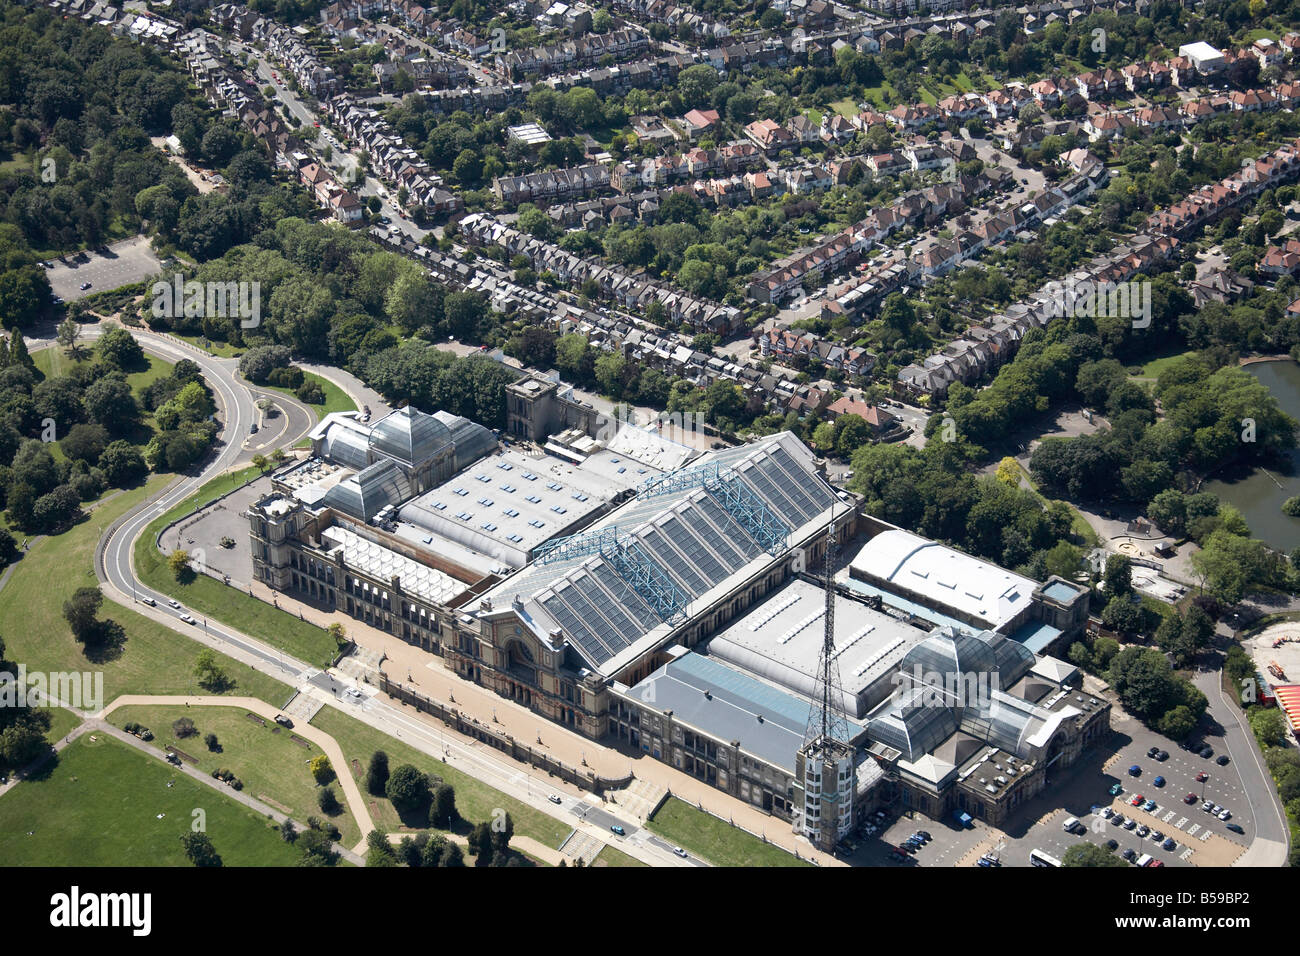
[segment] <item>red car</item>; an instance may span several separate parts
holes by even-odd
[[[1145,801],[1145,796],[1138,794],[1132,797],[1129,801],[1129,805],[1134,806],[1141,806]]]
[[[1184,803],[1189,805],[1194,804],[1197,800],[1197,796],[1193,793],[1188,793],[1183,799]]]
[[[1197,782],[1204,782],[1209,779],[1209,774],[1206,772],[1201,772],[1197,774],[1196,779]]]

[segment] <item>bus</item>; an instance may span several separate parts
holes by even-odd
[[[1031,865],[1041,867],[1060,867],[1062,862],[1038,849],[1033,849],[1030,854],[1030,861]]]

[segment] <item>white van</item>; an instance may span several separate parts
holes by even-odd
[[[1073,833],[1080,825],[1080,821],[1075,816],[1070,816],[1063,821],[1063,828],[1065,831]]]
[[[1136,860],[1134,865],[1138,867],[1146,867],[1151,862],[1152,858],[1150,854],[1143,854]]]

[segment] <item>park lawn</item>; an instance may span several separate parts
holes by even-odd
[[[850,98],[846,98],[831,103],[830,108],[843,117],[850,120],[858,114],[859,109],[856,101]]]
[[[922,85],[918,90],[918,94],[923,102],[928,105],[933,106],[937,104],[939,97],[934,94],[931,90]]]
[[[1143,365],[1137,377],[1143,379],[1149,379],[1153,382],[1171,366],[1182,359],[1192,357],[1197,353],[1193,350],[1188,350],[1165,355],[1155,358]]]
[[[173,331],[170,334],[189,343],[216,357],[229,358],[241,357],[246,349],[234,346],[226,342],[215,342],[198,335],[177,333]]]
[[[0,859],[10,866],[189,866],[179,839],[191,829],[193,809],[201,808],[206,815],[206,830],[225,866],[294,866],[301,853],[282,840],[274,828],[256,812],[105,735],[86,734],[63,750],[49,771],[20,783],[0,801]]]
[[[139,578],[155,590],[173,597],[201,615],[226,624],[316,666],[328,666],[337,654],[338,647],[327,631],[204,574],[198,574],[188,583],[179,583],[168,567],[167,560],[154,545],[157,534],[172,523],[227,492],[239,487],[260,473],[255,465],[219,476],[204,484],[196,493],[173,507],[149,524],[134,545],[134,565]]]
[[[674,797],[670,797],[647,823],[648,828],[671,842],[718,866],[812,866],[807,861],[799,860],[783,849],[760,839]]]
[[[311,720],[312,725],[333,736],[345,754],[357,785],[367,795],[375,825],[389,832],[397,832],[401,824],[398,814],[386,798],[371,796],[366,789],[366,773],[371,755],[378,749],[388,753],[390,772],[407,762],[424,772],[437,775],[454,788],[456,806],[460,817],[471,824],[493,819],[493,809],[501,808],[510,814],[515,832],[557,849],[573,828],[547,814],[526,805],[453,767],[327,705]],[[545,778],[538,774],[538,786],[545,786]]]
[[[56,377],[69,374],[72,370],[87,363],[90,358],[75,360],[69,357],[62,346],[50,346],[31,353],[34,364],[44,378]],[[147,368],[126,375],[126,381],[138,398],[142,396],[144,390],[155,381],[170,374],[173,368],[173,364],[155,356],[146,353]],[[90,348],[86,347],[87,354],[91,352]]]
[[[147,727],[156,735],[149,745],[164,750],[169,745],[196,759],[190,764],[207,774],[219,769],[228,769],[245,784],[243,792],[275,807],[303,824],[309,816],[326,817],[317,804],[317,785],[306,763],[323,752],[317,745],[298,737],[302,744],[291,738],[291,732],[270,721],[263,723],[249,719],[246,709],[234,707],[189,707],[173,705],[131,705],[114,710],[109,719],[120,728],[132,720]],[[336,781],[331,785],[344,810],[328,818],[342,833],[341,844],[352,847],[361,837],[360,828],[348,807],[340,785]],[[182,739],[176,737],[171,724],[180,717],[191,717],[197,728],[198,734]],[[209,752],[202,738],[208,733],[216,733],[221,752]]]
[[[321,404],[304,403],[316,413],[318,420],[333,412],[354,411],[359,410],[345,392],[331,381],[313,373],[304,372],[305,381],[315,382],[321,386],[325,394],[325,402]],[[267,385],[262,387],[296,398],[295,389]]]
[[[608,843],[599,853],[592,863],[591,867],[646,867],[646,864],[624,853]]]
[[[892,102],[897,102],[897,91],[888,81],[883,81],[879,86],[864,88],[864,98],[872,103],[878,111],[884,111],[890,108],[890,102],[886,101],[884,94],[888,93]]]
[[[12,569],[9,579],[0,593],[0,634],[4,634],[9,659],[22,660],[30,672],[103,670],[105,699],[110,700],[123,693],[195,693],[197,689],[192,672],[201,645],[126,607],[106,599],[99,615],[122,624],[127,637],[121,649],[91,660],[75,639],[62,616],[62,605],[78,587],[96,586],[93,559],[101,528],[165,486],[171,476],[155,476],[140,487],[118,494],[68,531],[36,542]],[[223,666],[235,682],[234,693],[276,701],[287,699],[291,688],[249,667],[218,654]]]
[[[66,735],[82,723],[83,715],[68,708],[60,707],[51,707],[50,714],[52,719],[51,727],[46,736],[49,741],[54,742]]]

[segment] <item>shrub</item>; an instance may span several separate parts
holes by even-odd
[[[182,739],[198,734],[198,730],[191,718],[187,717],[182,717],[174,721],[172,725],[173,732],[177,738]]]

